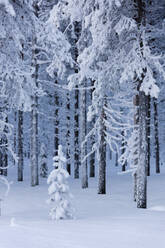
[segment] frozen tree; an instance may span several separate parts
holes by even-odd
[[[47,182],[50,185],[48,189],[48,193],[50,197],[48,201],[48,203],[52,203],[53,206],[49,214],[53,220],[56,219],[54,220],[73,218],[73,211],[71,206],[70,199],[69,187],[67,181],[68,177],[69,179],[69,174],[64,167],[65,162],[66,164],[66,159],[62,151],[62,147],[60,144],[58,150],[58,155],[53,157],[54,162],[53,163],[54,169],[50,174],[48,177]]]
[[[46,178],[48,174],[47,158],[47,156],[46,147],[44,143],[42,143],[40,149],[40,176],[44,178]]]

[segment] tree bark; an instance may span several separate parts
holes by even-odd
[[[31,131],[31,151],[30,155],[31,163],[31,186],[35,186],[39,184],[39,180],[38,163],[38,119],[37,106],[38,101],[37,96],[33,96],[32,99],[32,104],[31,121],[32,126]]]
[[[139,156],[137,164],[137,172],[136,170],[137,176],[137,198],[136,196],[137,202],[137,208],[146,208],[147,206],[147,154],[146,133],[146,98],[145,93],[140,90],[141,85],[143,81],[146,71],[146,69],[144,68],[141,76],[142,77],[137,79],[137,98],[139,101],[139,106],[138,117],[137,117],[139,128],[138,127],[139,135]],[[145,26],[145,3],[141,0],[135,0],[135,2],[137,9],[137,17],[136,15],[135,19],[137,22],[138,27],[140,35],[139,40],[140,50],[142,58],[143,56],[143,41],[141,35],[141,25]]]
[[[57,92],[56,91],[54,95],[55,107],[55,114],[54,112],[55,120],[55,125],[54,123],[55,127],[54,142],[54,155],[57,156],[58,154],[59,138],[59,97]],[[56,83],[57,85],[57,80]]]
[[[81,159],[82,177],[82,188],[87,188],[88,186],[88,172],[87,159],[83,160],[87,154],[87,145],[85,142],[84,146],[82,142],[86,139],[85,138],[87,133],[86,122],[86,90],[82,90],[80,94],[81,98],[81,114],[81,130]],[[85,88],[85,83],[84,86]]]
[[[17,122],[17,113],[15,110],[14,115],[14,125],[15,123],[14,128],[14,144],[13,142],[14,150],[15,155],[17,152],[17,128],[16,130]],[[15,164],[15,159],[13,159],[13,163]]]
[[[106,144],[105,135],[106,127],[104,123],[104,121],[106,118],[105,112],[103,107],[102,108],[100,118],[100,124],[99,122],[100,127],[99,134],[99,151],[98,149],[99,155],[99,175],[98,190],[98,194],[106,194]],[[103,106],[106,104],[104,102]]]
[[[150,106],[151,98],[150,96],[146,96],[146,134],[147,150],[147,176],[150,176],[150,154],[151,156],[150,151],[150,121],[151,113]]]
[[[146,168],[147,154],[146,135],[146,112],[145,97],[145,93],[141,91],[139,91],[139,138],[139,159],[137,171],[137,207],[140,208],[146,208],[147,206],[147,166]]]
[[[18,112],[18,181],[23,181],[23,113],[20,109]]]
[[[67,128],[66,133],[66,154],[67,162],[66,167],[69,174],[71,175],[71,166],[70,162],[71,164],[70,158],[71,160],[70,155],[70,94],[71,93],[67,92],[66,97],[66,111],[67,109],[66,113],[67,111],[66,115],[66,119],[67,123],[66,124]]]
[[[89,175],[91,178],[95,177],[95,152],[94,152],[90,155],[89,160]],[[93,134],[90,139],[89,145],[90,147],[89,151],[90,153],[92,149],[94,144],[95,144],[95,135]],[[89,131],[93,129],[95,121],[94,118],[89,124],[89,129],[90,129]],[[93,89],[91,89],[90,94],[90,100],[89,98],[90,104],[92,103],[93,95]],[[94,86],[94,81],[91,80],[91,86]]]
[[[121,150],[121,154],[124,154],[125,150],[125,146],[124,135],[124,131],[121,132],[123,138],[122,139]],[[122,170],[123,172],[126,171],[126,161],[122,166]]]
[[[79,128],[79,90],[75,90],[75,105],[74,122],[74,178],[79,178],[79,174],[80,158],[80,145]],[[77,61],[78,55],[77,41],[78,41],[80,34],[80,23],[76,22],[74,24],[74,31],[76,39],[75,37],[74,41],[74,57],[75,61]],[[75,65],[75,73],[78,73],[78,69]],[[76,87],[77,89],[77,86]]]
[[[155,99],[153,99],[154,111],[154,121],[155,137],[155,147],[156,163],[156,173],[160,173],[160,163],[159,148],[159,135],[158,120],[158,115],[157,104],[157,100]]]

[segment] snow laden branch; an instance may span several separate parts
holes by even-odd
[[[13,7],[11,3],[10,4],[8,0],[0,0],[0,6],[3,5],[4,5],[6,12],[7,12],[12,16],[14,17],[16,15]]]

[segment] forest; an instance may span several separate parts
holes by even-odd
[[[164,151],[165,141],[165,82],[165,0],[0,0],[0,189],[0,248],[119,248],[152,248],[156,246],[164,248],[165,220],[165,199],[164,195],[165,179],[165,155]]]

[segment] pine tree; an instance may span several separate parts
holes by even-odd
[[[69,192],[69,187],[67,181],[69,177],[69,173],[65,170],[64,165],[66,163],[66,159],[62,151],[62,147],[60,144],[58,150],[58,155],[53,157],[53,163],[54,169],[50,174],[48,177],[47,182],[50,185],[48,189],[48,193],[50,197],[48,201],[49,205],[51,202],[53,205],[52,209],[51,209],[49,214],[53,220],[66,219],[74,218],[73,217],[73,211],[71,206],[70,199],[71,194]]]

